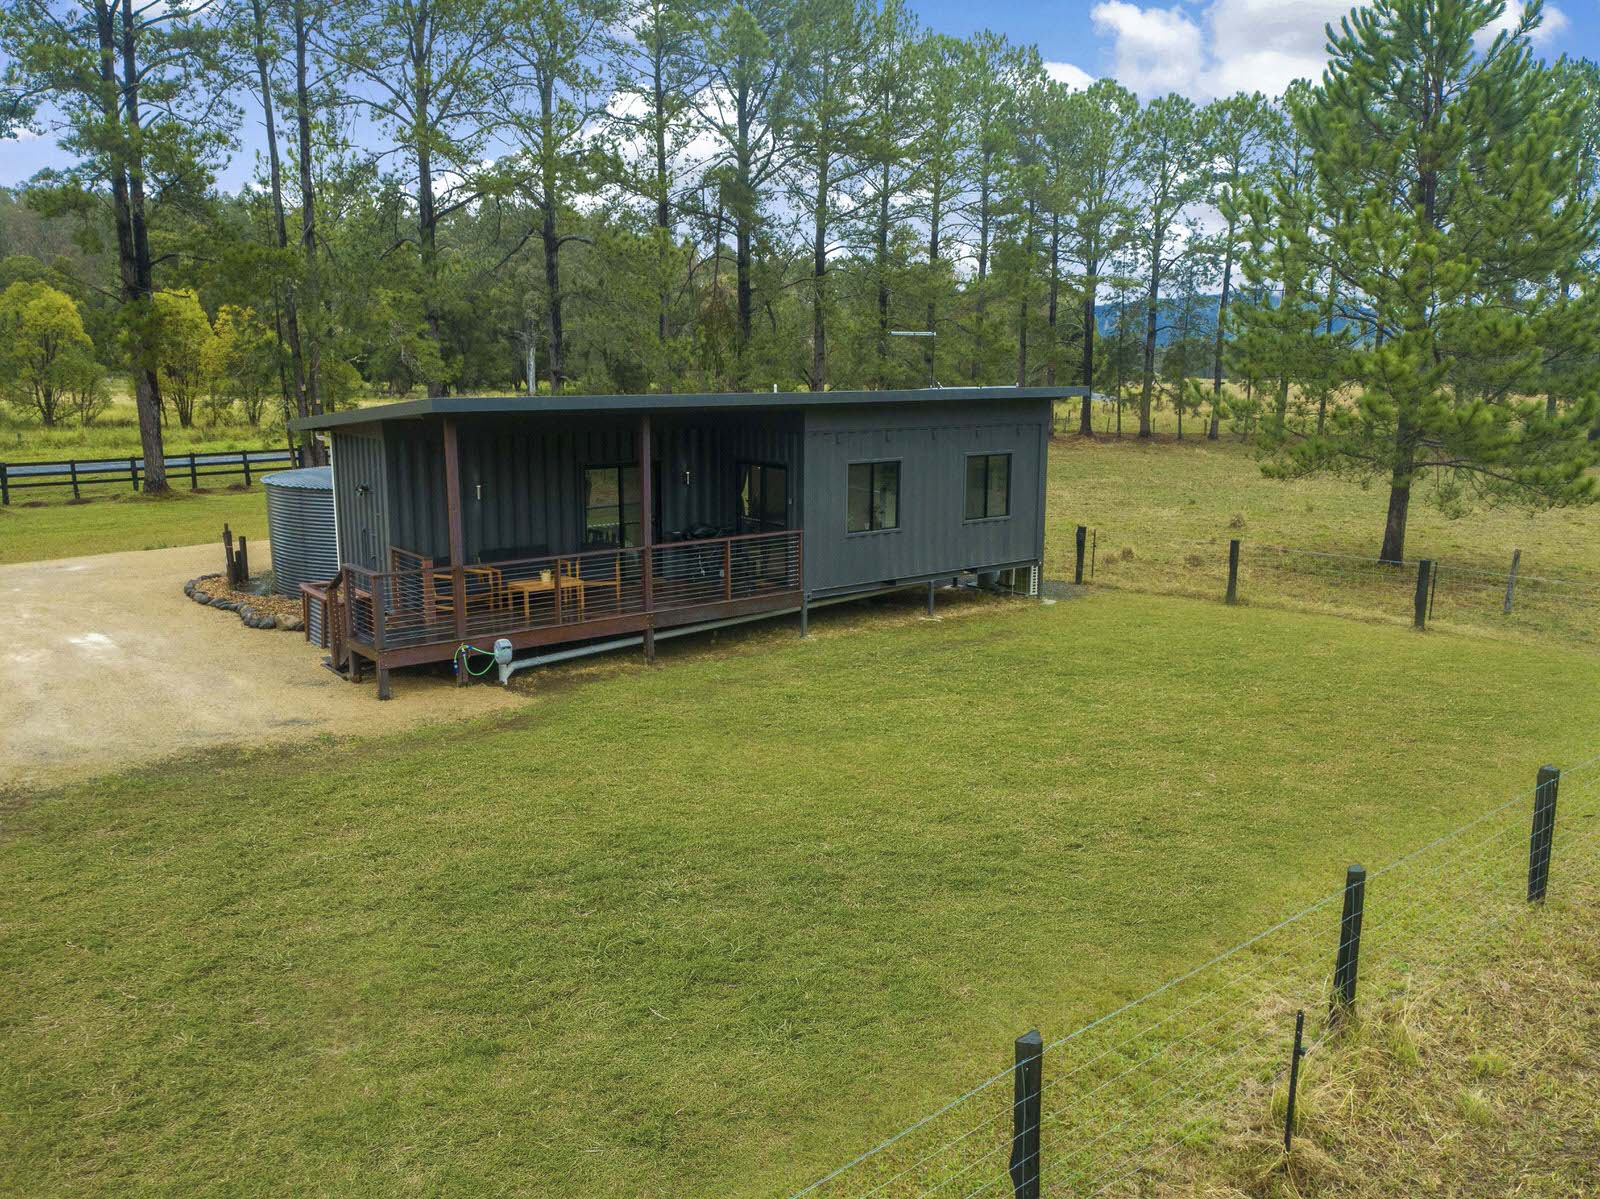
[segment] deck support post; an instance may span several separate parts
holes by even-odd
[[[448,417],[443,420],[443,442],[452,592],[456,638],[465,641],[466,603],[464,565],[464,531],[461,502],[460,458],[457,421]]]
[[[926,615],[932,618],[935,614],[935,583],[932,579],[927,582],[926,605]]]
[[[377,669],[377,699],[382,700],[388,700],[392,698],[390,683],[390,673],[389,669],[380,665]]]
[[[653,664],[655,660],[655,644],[653,590],[653,552],[655,532],[653,526],[652,425],[650,414],[644,411],[640,417],[638,454],[640,486],[640,524],[642,548],[642,596],[644,611],[648,622],[643,632],[643,644],[646,661]]]
[[[800,603],[800,635],[802,639],[808,637],[809,609],[809,593],[802,589]]]

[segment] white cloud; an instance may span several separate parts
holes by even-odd
[[[1536,47],[1545,45],[1567,30],[1570,23],[1564,12],[1552,5],[1544,5],[1541,22],[1529,39]],[[1491,45],[1495,36],[1502,32],[1511,33],[1521,18],[1525,7],[1524,3],[1512,0],[1499,19],[1480,32],[1474,41],[1480,51]]]
[[[1144,96],[1174,91],[1191,92],[1197,82],[1196,74],[1202,63],[1203,36],[1200,27],[1180,8],[1144,8],[1127,0],[1103,0],[1090,11],[1095,30],[1113,39],[1113,72],[1121,83]]]
[[[1095,81],[1095,77],[1074,64],[1067,62],[1044,62],[1044,69],[1049,78],[1067,86],[1069,90],[1076,91],[1086,89]]]
[[[1319,80],[1326,62],[1326,25],[1338,25],[1355,0],[1213,0],[1200,6],[1142,4],[1132,0],[1101,0],[1090,12],[1097,33],[1110,40],[1109,56],[1116,79],[1146,98],[1175,90],[1201,102],[1242,90],[1278,95],[1296,78]],[[1559,37],[1571,24],[1562,10],[1546,5],[1542,25],[1532,37],[1539,47]],[[1514,28],[1522,0],[1513,0],[1502,20],[1480,37],[1480,47],[1487,45],[1497,30]]]

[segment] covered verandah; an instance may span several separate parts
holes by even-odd
[[[702,413],[636,412],[425,417],[336,430],[334,457],[342,567],[327,587],[308,589],[306,606],[321,605],[332,660],[358,680],[369,665],[377,669],[380,696],[387,697],[391,668],[458,659],[464,652],[488,653],[502,638],[515,650],[640,634],[647,657],[654,657],[654,631],[795,608],[803,604],[802,535],[798,527],[800,419],[793,411]]]

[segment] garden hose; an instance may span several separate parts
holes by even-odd
[[[456,650],[453,656],[454,669],[458,672],[464,667],[470,677],[480,677],[488,673],[496,664],[493,651],[484,651],[468,643],[462,643]],[[474,671],[467,656],[471,653],[475,653],[491,658],[482,671]]]

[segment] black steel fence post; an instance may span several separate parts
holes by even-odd
[[[1240,539],[1231,539],[1229,546],[1229,559],[1227,588],[1225,602],[1229,604],[1237,604],[1238,576],[1239,560],[1241,543]]]
[[[131,456],[128,460],[129,464],[131,485],[134,492],[138,492],[139,486],[138,459]]]
[[[76,500],[81,498],[80,488],[79,484],[76,460],[69,460],[69,467],[70,480],[74,498]]]
[[[188,455],[189,461],[189,472],[191,480],[191,490],[198,490],[198,474],[196,464],[196,456],[193,451]]]
[[[1535,793],[1530,851],[1527,898],[1531,902],[1543,902],[1547,889],[1550,858],[1553,840],[1560,773],[1558,767],[1546,765],[1539,768]]]
[[[1084,582],[1084,572],[1088,531],[1086,526],[1078,525],[1076,531],[1076,562],[1074,583],[1081,586]]]
[[[1353,1014],[1356,997],[1360,940],[1364,904],[1365,868],[1358,864],[1347,867],[1343,910],[1340,925],[1340,935],[1330,1008],[1330,1023],[1337,1024]]]
[[[1420,631],[1426,628],[1428,596],[1432,569],[1432,560],[1424,559],[1418,563],[1418,573],[1414,601],[1414,627]]]
[[[1301,1058],[1307,1053],[1303,1044],[1304,1010],[1299,1010],[1296,1014],[1294,1037],[1290,1066],[1284,1134],[1284,1149],[1286,1154],[1291,1151],[1292,1139],[1295,1117],[1299,1067]]]
[[[1015,1044],[1013,1144],[1009,1161],[1009,1171],[1015,1199],[1039,1199],[1041,1192],[1040,1134],[1041,1118],[1042,1036],[1036,1029],[1016,1038]]]
[[[251,487],[251,476],[249,451],[244,451],[241,455],[243,469],[245,488]]]
[[[8,469],[6,463],[0,462],[0,504],[7,505],[10,503]]]

